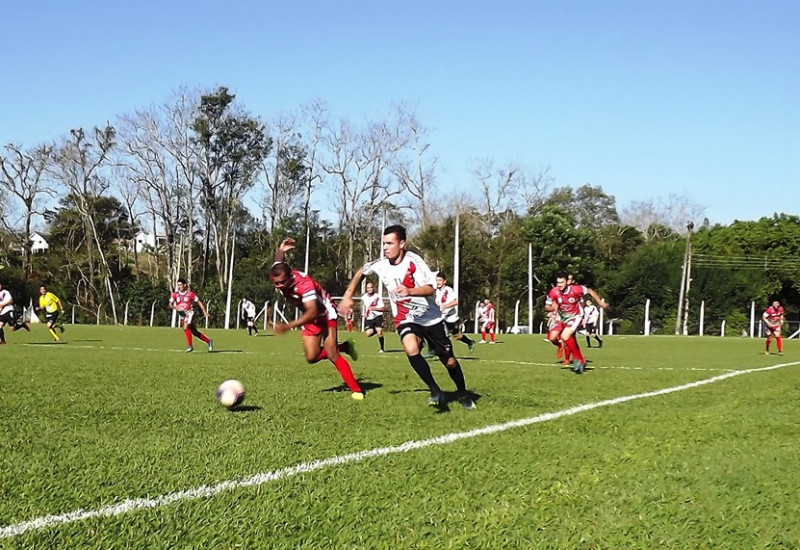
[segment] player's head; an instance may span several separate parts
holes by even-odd
[[[567,284],[569,285],[574,284],[574,274],[570,272],[568,272],[566,277],[567,279]]]
[[[392,262],[402,258],[405,250],[406,240],[406,230],[403,226],[397,225],[393,225],[388,227],[384,230],[382,243],[384,256]]]
[[[47,293],[47,289],[46,285],[40,285],[39,290],[40,294],[43,295]]]
[[[780,301],[776,299],[777,300],[773,300],[772,305],[772,307],[776,308],[780,307]]]
[[[188,285],[187,280],[182,277],[177,280],[177,287],[180,292],[184,292],[186,289]]]
[[[367,294],[374,294],[375,290],[374,283],[370,282],[367,282],[366,285],[366,290]]]
[[[564,291],[569,284],[569,276],[566,272],[561,272],[557,274],[556,281],[556,286],[559,290]]]
[[[586,298],[584,301],[586,306],[588,306],[592,305],[592,299],[590,298]]]
[[[442,271],[439,271],[436,276],[436,287],[440,289],[447,284],[447,278],[445,275]]]
[[[293,280],[293,276],[290,267],[285,262],[280,262],[273,265],[270,271],[270,280],[277,289],[281,289],[292,284]]]

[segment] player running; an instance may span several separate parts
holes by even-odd
[[[419,255],[406,250],[406,229],[399,225],[391,225],[384,230],[382,243],[383,257],[364,265],[353,277],[339,305],[339,311],[345,311],[353,305],[352,297],[364,276],[377,274],[387,289],[398,333],[410,364],[423,382],[429,387],[430,393],[428,404],[436,407],[446,405],[446,399],[431,372],[430,366],[420,352],[421,340],[425,341],[438,357],[457,387],[457,399],[468,410],[476,408],[471,396],[467,391],[463,371],[452,350],[452,345],[441,313],[435,302],[434,277],[429,267]]]
[[[62,322],[58,322],[59,315],[64,313],[63,304],[57,296],[47,290],[46,285],[41,285],[39,289],[40,294],[39,301],[39,305],[36,309],[36,311],[44,310],[46,323],[49,332],[56,342],[60,342],[60,339],[53,328],[58,328],[62,334],[65,330]]]
[[[195,293],[195,292],[189,289],[186,279],[180,278],[177,282],[177,290],[171,293],[171,295],[168,307],[177,311],[181,325],[184,330],[185,337],[187,344],[186,353],[193,352],[193,336],[207,344],[209,352],[213,351],[213,340],[205,335],[196,328],[194,306],[196,304],[203,314],[206,319],[210,316],[204,304]]]
[[[461,332],[461,324],[458,315],[457,307],[459,302],[456,294],[453,288],[447,285],[447,279],[443,272],[439,271],[436,276],[436,303],[443,315],[448,330],[453,337],[467,345],[471,352],[474,348],[475,342]]]
[[[364,394],[353,374],[350,364],[339,352],[347,353],[356,361],[358,357],[353,340],[338,344],[337,312],[327,291],[308,274],[295,270],[284,262],[285,253],[294,248],[295,240],[287,237],[281,244],[276,252],[275,261],[270,271],[270,279],[275,288],[293,305],[302,311],[302,315],[294,321],[276,324],[274,328],[276,335],[281,335],[293,328],[301,327],[303,346],[306,360],[310,365],[327,358],[334,365],[351,392],[351,397],[355,400],[364,400]]]
[[[253,332],[257,337],[259,333],[255,322],[256,314],[256,307],[254,303],[246,298],[242,298],[241,302],[242,314],[246,322],[248,332],[248,336],[253,336]]]
[[[486,339],[487,331],[490,335],[490,344],[495,344],[496,342],[495,319],[496,311],[495,307],[487,297],[483,302],[483,306],[480,311],[482,323],[481,333],[482,337],[479,343],[482,344],[488,343]]]
[[[24,320],[18,321],[15,314],[13,297],[9,291],[3,288],[0,282],[0,345],[6,345],[4,326],[8,326],[13,332],[22,328],[30,333],[30,329]]]
[[[591,349],[591,336],[598,342],[598,348],[603,348],[603,340],[598,336],[597,327],[599,319],[599,309],[595,306],[590,298],[585,298],[584,303],[585,305],[583,315],[583,329],[585,332],[587,347]]]
[[[365,332],[367,337],[371,337],[377,333],[379,344],[379,353],[384,353],[385,349],[384,347],[385,343],[383,334],[384,316],[385,306],[382,297],[375,292],[375,285],[371,282],[366,282],[366,293],[361,296],[362,306],[362,310],[365,317]]]
[[[778,300],[774,300],[771,305],[763,312],[762,317],[765,324],[766,339],[765,346],[765,354],[770,356],[770,346],[773,336],[775,339],[778,351],[778,355],[783,355],[781,331],[782,326],[785,320],[785,314],[784,309]]]
[[[580,326],[582,320],[581,299],[585,294],[589,294],[601,307],[608,308],[608,303],[598,296],[594,290],[586,286],[574,284],[569,285],[566,273],[562,273],[557,276],[556,285],[548,294],[545,307],[549,311],[557,311],[559,318],[548,333],[548,340],[557,345],[560,341],[565,345],[572,359],[572,371],[578,374],[583,374],[586,363],[579,346],[573,335]]]

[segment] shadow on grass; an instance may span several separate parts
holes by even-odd
[[[458,397],[458,392],[454,391],[441,391],[440,393],[443,399],[441,399],[439,405],[431,406],[436,412],[436,414],[450,412],[450,405],[453,404],[461,406]],[[391,390],[389,394],[416,393],[423,393],[430,396],[430,391],[427,389],[414,389],[412,390]],[[467,394],[476,404],[483,396],[467,389]]]
[[[366,396],[370,391],[383,387],[383,384],[364,381],[360,380],[356,380]],[[350,392],[350,390],[345,383],[333,387],[320,390],[322,392]]]
[[[230,412],[237,413],[245,413],[256,412],[262,410],[261,406],[253,405],[241,405],[241,406],[231,409],[230,408]]]
[[[57,341],[52,341],[50,342],[28,342],[24,343],[24,345],[35,346],[48,346],[65,345],[69,342],[60,341],[56,342]]]
[[[240,349],[222,350],[215,349],[212,351],[207,352],[210,354],[239,354],[244,352]]]

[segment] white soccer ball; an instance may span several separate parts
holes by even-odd
[[[237,380],[231,379],[225,381],[219,385],[216,391],[217,401],[223,406],[229,409],[232,409],[240,405],[244,401],[245,395],[245,389],[242,383]]]

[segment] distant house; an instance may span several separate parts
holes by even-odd
[[[134,238],[133,249],[138,253],[149,251],[153,251],[166,244],[166,236],[156,234],[143,231],[139,231]]]
[[[30,247],[32,253],[37,253],[46,252],[49,248],[49,244],[44,234],[37,232],[32,232],[29,240],[31,244]]]

